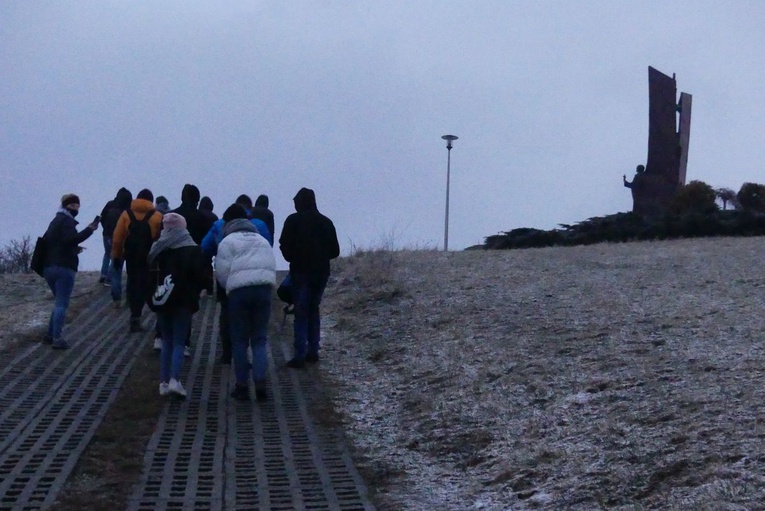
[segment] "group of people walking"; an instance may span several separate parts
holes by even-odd
[[[236,382],[230,396],[239,400],[249,400],[249,379],[253,380],[256,400],[267,399],[266,385],[268,328],[273,292],[276,285],[276,264],[273,251],[274,235],[274,218],[266,195],[259,196],[255,203],[246,195],[240,195],[219,220],[210,197],[201,197],[197,186],[188,184],[183,187],[180,206],[171,211],[166,197],[155,198],[149,189],[140,190],[134,199],[129,189],[121,188],[96,219],[78,232],[79,197],[71,193],[62,197],[60,207],[44,235],[49,248],[43,274],[56,299],[44,340],[57,349],[66,349],[70,345],[61,335],[79,261],[80,245],[102,225],[104,253],[99,282],[111,288],[111,297],[117,309],[122,307],[122,266],[128,275],[125,290],[130,317],[127,327],[130,332],[142,332],[141,318],[145,304],[157,314],[154,348],[160,351],[160,395],[187,396],[180,379],[184,356],[188,356],[193,314],[199,310],[201,292],[212,293],[217,280],[216,298],[220,304],[221,364],[234,364]],[[294,198],[295,212],[285,219],[278,246],[289,265],[294,301],[294,357],[286,363],[288,367],[298,369],[319,361],[320,339],[320,320],[319,307],[330,272],[330,260],[339,256],[339,245],[333,222],[318,211],[314,191],[303,187]],[[252,351],[252,364],[247,359],[247,347]]]

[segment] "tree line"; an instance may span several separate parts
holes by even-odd
[[[560,224],[557,229],[545,230],[523,227],[485,238],[484,244],[470,248],[501,249],[580,245],[602,242],[622,242],[644,240],[718,236],[756,236],[765,235],[765,185],[747,182],[736,192],[729,188],[715,188],[702,181],[694,180],[678,189],[666,213],[650,218],[645,218],[632,212],[595,217],[573,224]]]

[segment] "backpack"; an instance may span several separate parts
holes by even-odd
[[[43,236],[38,238],[30,262],[30,269],[39,275],[43,276],[47,258],[48,248],[47,239]]]
[[[146,213],[142,220],[137,220],[132,210],[128,208],[126,211],[130,220],[128,227],[128,232],[124,246],[126,260],[146,262],[149,252],[154,240],[149,222],[155,211],[153,209]]]
[[[182,299],[178,283],[180,276],[176,267],[176,261],[161,253],[155,261],[149,271],[149,285],[147,286],[146,303],[153,312],[163,312],[168,311],[177,306]]]

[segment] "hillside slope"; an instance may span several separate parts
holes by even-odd
[[[322,372],[352,441],[364,461],[366,475],[384,510],[537,509],[762,509],[765,501],[763,383],[763,302],[765,298],[762,238],[720,238],[504,251],[363,253],[337,261],[324,303]]]

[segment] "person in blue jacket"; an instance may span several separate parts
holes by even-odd
[[[221,348],[222,352],[219,361],[222,364],[230,364],[232,359],[228,309],[228,299],[224,287],[219,284],[217,285],[216,298],[220,302],[219,331],[219,335],[221,339]],[[223,228],[226,221],[221,218],[214,223],[203,239],[200,246],[206,258],[213,258],[217,253],[218,246],[223,238]],[[267,226],[262,220],[254,218],[249,218],[249,212],[252,206],[252,201],[248,196],[243,194],[238,197],[235,204],[241,206],[248,213],[248,217],[250,221],[256,228],[259,234],[268,241],[270,246],[273,246],[273,238]],[[249,200],[249,209],[247,206]]]

